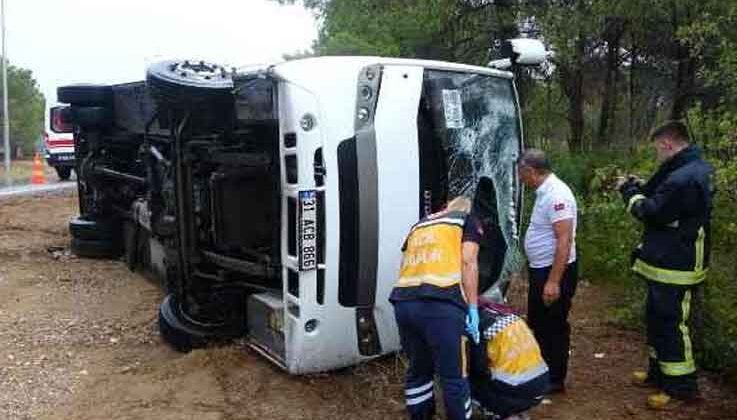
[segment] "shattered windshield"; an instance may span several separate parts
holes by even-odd
[[[418,117],[418,127],[420,142],[420,165],[422,192],[420,209],[426,214],[439,209],[446,200],[463,195],[474,199],[474,212],[483,224],[485,233],[479,257],[480,289],[485,295],[499,300],[506,290],[510,274],[518,269],[521,261],[518,244],[518,208],[519,186],[516,174],[516,161],[520,151],[521,133],[514,89],[510,79],[474,74],[427,70],[424,75],[423,90]]]

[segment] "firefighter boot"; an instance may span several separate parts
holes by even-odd
[[[700,401],[699,397],[695,395],[683,396],[672,396],[664,392],[661,392],[649,395],[647,403],[648,408],[655,410],[673,410],[686,405],[696,404]]]

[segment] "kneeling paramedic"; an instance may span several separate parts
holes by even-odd
[[[542,402],[543,398],[549,387],[549,378],[548,367],[542,356],[540,348],[533,334],[524,321],[507,306],[493,303],[480,298],[480,321],[481,341],[479,345],[471,346],[469,382],[473,401],[480,406],[480,410],[486,418],[499,419],[526,418],[526,411]]]
[[[403,256],[399,279],[389,298],[393,304],[403,350],[409,359],[405,390],[406,404],[411,419],[431,419],[435,411],[434,390],[434,374],[438,375],[442,387],[447,418],[451,420],[470,419],[472,411],[467,378],[466,354],[467,340],[464,329],[474,341],[479,342],[477,299],[479,243],[483,235],[483,230],[477,218],[468,215],[472,203],[466,197],[458,197],[448,204],[445,211],[433,214],[421,220],[412,227],[403,247]]]

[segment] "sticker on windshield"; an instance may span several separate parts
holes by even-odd
[[[461,95],[460,90],[449,90],[443,89],[442,91],[444,111],[447,129],[458,129],[463,128],[463,115]]]

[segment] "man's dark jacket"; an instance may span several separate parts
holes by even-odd
[[[689,146],[662,164],[650,180],[643,187],[634,182],[627,182],[621,189],[622,195],[629,212],[644,224],[643,242],[634,253],[633,270],[648,279],[663,283],[683,285],[697,284],[704,280],[709,261],[710,247],[710,222],[713,194],[712,167],[702,159],[700,149],[695,146]]]

